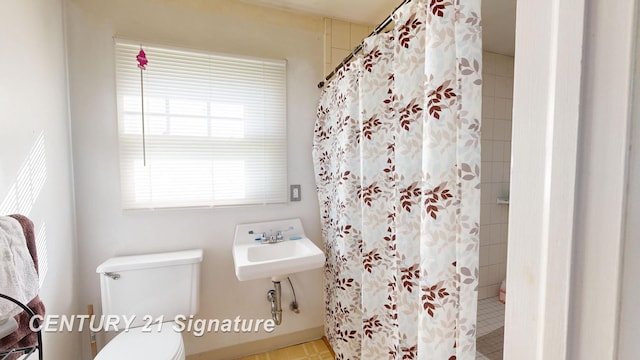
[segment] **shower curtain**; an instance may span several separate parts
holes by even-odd
[[[363,54],[339,71],[323,91],[317,113],[313,151],[322,227],[326,250],[326,335],[339,360],[411,359],[475,359],[476,304],[477,300],[480,196],[481,42],[480,0],[413,0],[394,13],[394,30],[365,39]]]

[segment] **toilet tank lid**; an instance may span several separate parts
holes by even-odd
[[[195,249],[182,251],[161,253],[115,257],[108,259],[97,267],[96,272],[99,273],[121,271],[177,265],[191,264],[201,262],[203,258],[203,249]]]

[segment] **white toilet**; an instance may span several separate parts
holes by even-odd
[[[203,256],[203,250],[195,250],[111,258],[98,266],[96,272],[100,274],[102,309],[103,315],[113,315],[135,317],[133,324],[127,331],[120,331],[97,355],[96,360],[136,360],[143,359],[166,360],[185,360],[184,344],[182,334],[174,330],[173,321],[177,315],[190,316],[197,312],[199,304],[199,289],[200,267]],[[158,332],[158,325],[154,320],[160,317],[165,321]],[[145,331],[143,327],[149,320],[149,315],[154,321]]]

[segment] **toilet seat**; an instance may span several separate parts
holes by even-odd
[[[157,324],[152,325],[149,332],[143,332],[143,327],[135,328],[121,332],[108,343],[97,355],[95,360],[138,360],[143,359],[166,360],[185,360],[185,354],[182,333],[173,330],[174,324],[173,322],[162,323],[161,331],[157,331]]]

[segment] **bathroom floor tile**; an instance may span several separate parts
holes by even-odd
[[[334,359],[330,351],[322,340],[317,340],[284,348],[261,354],[254,355],[242,358],[239,360],[334,360]]]
[[[267,354],[265,353],[263,354],[252,355],[250,356],[244,357],[238,360],[270,360]]]

